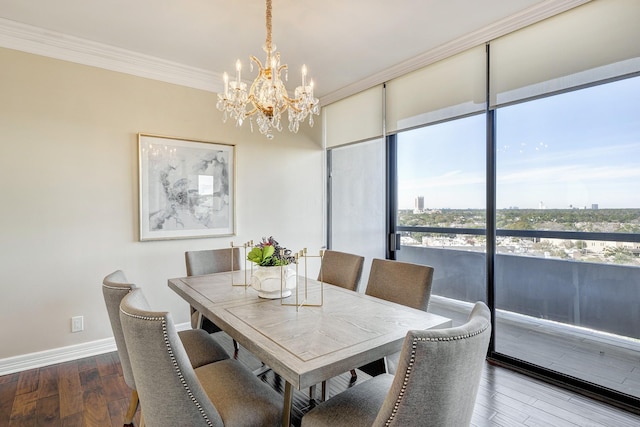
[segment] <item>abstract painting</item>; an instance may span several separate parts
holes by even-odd
[[[223,144],[139,133],[138,138],[139,160],[140,241],[151,240],[227,236],[235,234],[235,193],[234,189],[235,171],[235,145]]]

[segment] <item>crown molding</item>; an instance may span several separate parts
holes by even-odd
[[[217,93],[222,91],[222,75],[217,73],[100,43],[0,18],[0,47],[12,49],[123,73]],[[519,29],[589,2],[592,0],[546,0],[518,13],[406,61],[321,97],[320,104],[324,106],[431,64]]]
[[[222,78],[221,74],[193,67],[186,66],[178,63],[96,42],[0,18],[0,47],[12,49],[48,57],[96,67],[118,72],[212,92],[220,92],[222,88]]]
[[[325,106],[370,88],[424,67],[472,48],[486,43],[497,38],[571,9],[589,2],[593,0],[546,0],[520,12],[503,19],[481,29],[461,37],[408,60],[400,63],[388,69],[365,78],[326,95],[320,98],[320,105]]]

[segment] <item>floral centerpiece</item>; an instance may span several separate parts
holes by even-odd
[[[261,266],[279,266],[288,265],[295,262],[295,258],[291,254],[291,250],[280,246],[280,245],[271,235],[268,239],[262,238],[262,241],[255,246],[247,255],[247,259]]]
[[[260,297],[272,299],[288,297],[296,286],[296,272],[288,266],[295,263],[295,257],[291,255],[291,250],[283,247],[271,236],[267,239],[263,237],[261,242],[254,246],[247,255],[247,259],[258,266],[253,272],[250,283],[253,288],[257,290]]]

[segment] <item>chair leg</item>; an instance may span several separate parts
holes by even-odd
[[[384,358],[369,363],[359,368],[359,369],[367,374],[372,376],[376,376],[387,372],[386,366],[386,362]]]
[[[196,324],[196,328],[193,329],[203,329],[204,317],[200,312],[198,312],[198,316]]]
[[[329,380],[326,380],[321,382],[321,402],[326,401],[328,388],[327,384]],[[316,385],[314,385],[309,388],[309,393],[310,401],[315,401],[316,391]]]
[[[133,419],[137,410],[139,403],[139,399],[138,394],[136,390],[132,390],[128,409],[125,415],[124,424],[125,427],[133,427]]]
[[[237,352],[239,351],[239,346],[236,340],[234,338],[233,343],[234,351]]]
[[[357,374],[354,368],[350,371],[351,375],[351,380],[349,381],[353,382],[357,380]]]

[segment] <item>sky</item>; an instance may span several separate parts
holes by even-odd
[[[538,208],[542,205],[548,209],[583,208],[597,204],[599,208],[640,208],[640,76],[497,109],[497,208]],[[485,208],[485,116],[479,115],[404,132],[398,135],[399,209],[412,209],[417,196],[424,196],[426,208]]]

